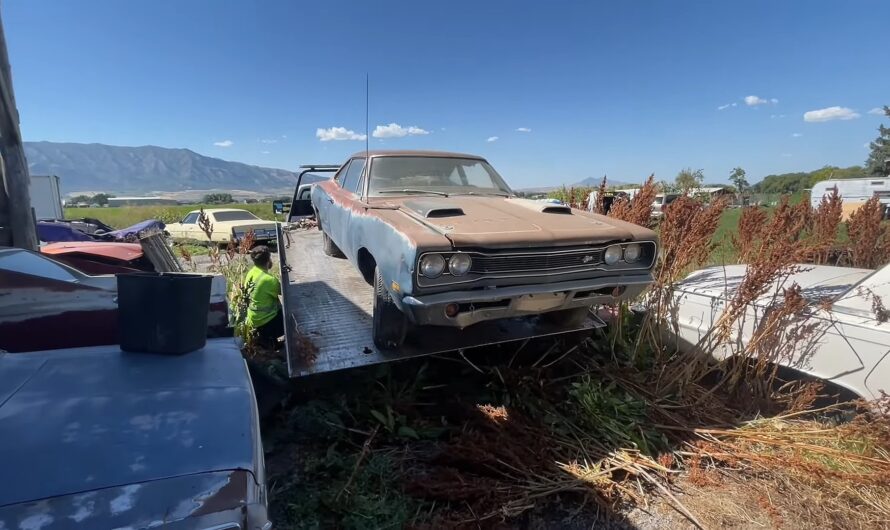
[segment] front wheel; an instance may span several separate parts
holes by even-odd
[[[373,339],[376,346],[381,349],[391,350],[400,348],[404,342],[408,325],[407,317],[396,305],[384,284],[383,278],[379,268],[375,268],[374,284],[373,327]]]
[[[344,255],[340,249],[336,245],[328,235],[328,234],[323,231],[322,233],[323,241],[323,251],[325,255],[340,258],[344,257]]]

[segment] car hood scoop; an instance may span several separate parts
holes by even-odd
[[[408,200],[403,203],[403,207],[425,218],[439,218],[463,216],[464,212],[460,206],[443,202],[431,200]]]

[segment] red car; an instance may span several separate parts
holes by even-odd
[[[141,271],[146,272],[155,272],[155,267],[144,253],[140,244],[133,243],[85,241],[83,242],[59,242],[45,245],[40,249],[42,253],[52,256],[54,260],[67,264],[89,275],[110,274]]]
[[[91,276],[39,253],[16,248],[0,247],[0,351],[17,352],[118,344],[117,280],[113,274]],[[228,324],[228,308],[225,279],[221,276],[214,276],[211,289],[210,310],[208,320],[208,336],[225,335]]]

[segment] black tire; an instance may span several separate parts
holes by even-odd
[[[394,350],[400,348],[404,342],[408,326],[407,317],[396,305],[386,287],[379,269],[375,267],[374,286],[375,295],[373,309],[373,339],[376,346],[384,350]]]
[[[323,231],[323,251],[325,255],[340,258],[344,257],[344,255],[340,249],[336,245],[328,235],[328,234]]]
[[[583,307],[581,308],[576,308],[559,310],[545,313],[541,316],[542,319],[550,323],[571,326],[581,325],[589,314],[589,307]]]

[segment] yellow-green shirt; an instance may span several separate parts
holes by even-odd
[[[249,302],[246,321],[249,326],[256,328],[265,324],[273,319],[279,311],[279,303],[280,283],[278,279],[267,271],[255,266],[248,271],[244,281],[249,291]]]

